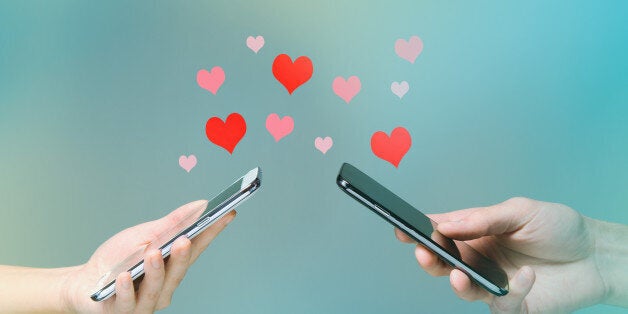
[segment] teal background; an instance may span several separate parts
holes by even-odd
[[[395,241],[392,228],[338,190],[333,181],[342,161],[352,162],[425,212],[437,212],[496,203],[517,195],[564,203],[592,218],[628,224],[628,44],[627,1],[556,2],[528,1],[524,3],[477,1],[439,2],[287,1],[264,2],[230,1],[182,2],[148,1],[2,1],[0,11],[0,263],[45,267],[74,265],[85,262],[100,243],[126,227],[161,217],[184,202],[211,197],[241,174],[259,164],[265,173],[261,192],[239,208],[239,215],[191,268],[166,313],[485,313],[486,305],[457,300],[446,278],[432,278],[417,267],[412,247]],[[313,78],[290,96],[271,74],[272,59],[280,53],[309,56],[315,65]],[[231,112],[241,112],[248,124],[248,132],[231,156],[205,138],[204,124],[212,115],[224,118]],[[374,156],[369,147],[371,133],[382,130],[388,133],[399,124],[409,129],[414,144],[397,169]],[[271,112],[294,117],[295,131],[276,144],[265,128],[265,118]],[[227,79],[215,96],[196,86],[196,71],[222,65]],[[362,91],[347,105],[331,91],[334,77],[356,75],[362,80]],[[393,51],[396,39],[419,35],[426,46],[414,65],[398,57]],[[267,44],[256,55],[244,45],[248,35],[264,35]],[[324,156],[312,144],[316,136],[333,136],[334,147]],[[182,154],[196,154],[199,164],[188,174],[177,165]],[[390,92],[391,81],[409,81],[410,90],[401,101]],[[615,307],[595,306],[579,313],[617,313],[625,311]]]

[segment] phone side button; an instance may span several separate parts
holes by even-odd
[[[211,218],[212,217],[207,217],[205,218],[196,225],[200,228],[201,228],[208,224]]]
[[[379,206],[375,204],[374,205],[375,209],[381,214],[387,217],[390,217],[390,215],[387,211],[383,209]]]

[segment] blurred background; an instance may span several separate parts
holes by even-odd
[[[487,313],[483,303],[467,303],[455,297],[446,278],[432,278],[417,267],[412,246],[397,242],[390,226],[341,192],[333,181],[342,162],[353,163],[415,206],[429,213],[494,204],[517,195],[566,204],[592,218],[628,224],[628,24],[625,19],[628,3],[620,1],[562,3],[530,0],[524,3],[384,1],[227,1],[158,1],[3,1],[0,7],[0,264],[53,267],[83,264],[102,242],[126,227],[157,218],[190,201],[210,198],[252,167],[260,166],[264,173],[262,190],[240,207],[238,216],[191,268],[166,313]],[[204,132],[205,121],[214,115],[224,118],[233,111],[243,114],[249,130],[232,155],[208,141]],[[370,136],[378,130],[389,132],[398,125],[408,128],[414,144],[397,169],[370,152]],[[279,53],[309,57],[314,65],[313,78],[290,95],[273,77],[270,65]],[[295,122],[294,132],[276,143],[264,127],[268,114],[291,115]],[[215,96],[197,86],[195,73],[221,65],[227,79]],[[348,105],[331,91],[333,78],[359,76],[363,89]],[[424,50],[413,65],[394,53],[394,41],[416,35],[423,40]],[[266,45],[256,55],[244,44],[248,36],[264,35]],[[332,136],[335,145],[324,155],[314,148],[314,138]],[[410,90],[401,100],[390,91],[392,81],[408,81]],[[198,164],[189,174],[178,165],[179,155],[197,156]],[[578,313],[620,313],[626,310],[599,305]]]

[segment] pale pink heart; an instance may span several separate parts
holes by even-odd
[[[356,76],[350,76],[345,82],[344,78],[339,76],[334,79],[332,86],[334,93],[344,100],[348,104],[355,95],[357,95],[361,88],[361,84],[360,79]]]
[[[246,43],[248,48],[249,48],[256,53],[264,46],[265,42],[264,37],[262,36],[252,37],[254,36],[249,36],[247,39]]]
[[[409,86],[408,82],[404,81],[400,82],[393,82],[391,85],[391,91],[401,99],[409,90]]]
[[[395,44],[395,51],[399,57],[403,58],[411,63],[414,63],[416,59],[419,55],[423,49],[423,43],[421,39],[417,36],[411,36],[408,42],[403,39],[398,39]]]
[[[318,136],[315,140],[315,147],[324,154],[333,146],[333,141],[331,137],[325,137],[324,139]]]
[[[195,155],[191,155],[187,156],[183,155],[179,157],[179,165],[185,170],[189,173],[196,165],[197,163],[197,159]]]
[[[279,118],[279,117],[276,113],[272,113],[267,117],[266,122],[266,127],[269,132],[274,138],[277,143],[278,141],[292,132],[294,128],[294,122],[292,117],[288,116],[284,116],[283,118]]]
[[[210,72],[204,69],[199,70],[197,73],[197,82],[200,87],[209,91],[215,95],[225,80],[225,74],[223,69],[219,66],[214,66]]]

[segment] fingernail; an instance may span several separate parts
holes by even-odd
[[[163,257],[159,256],[157,256],[155,255],[151,257],[151,266],[152,264],[153,268],[158,269],[161,267],[160,259]]]
[[[444,222],[437,225],[437,228],[454,228],[457,226],[461,226],[459,225],[463,222],[461,221],[446,221],[448,222]]]
[[[204,210],[207,208],[209,202],[208,200],[205,200],[201,201],[201,202],[199,206],[199,209]]]
[[[122,280],[121,284],[122,286],[122,288],[126,289],[130,288],[130,281],[128,280]]]
[[[518,282],[526,283],[530,282],[533,278],[533,271],[530,267],[526,266],[523,266],[518,273],[516,279]]]
[[[206,210],[208,205],[208,201],[206,200],[198,200],[193,202],[186,205],[186,206],[190,207],[191,210],[189,215],[192,216],[201,213]]]
[[[226,218],[225,221],[225,225],[230,223],[235,218],[236,214],[235,213],[237,212],[233,212],[233,214],[229,214]]]
[[[455,285],[451,284],[452,289],[456,292],[460,292]]]

